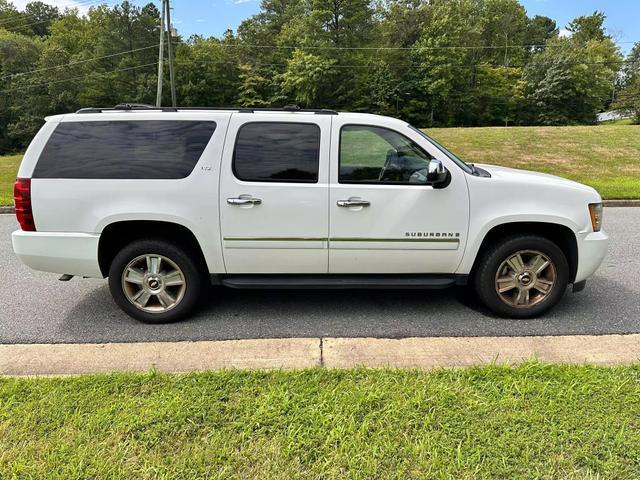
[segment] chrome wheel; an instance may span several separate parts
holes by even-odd
[[[498,295],[503,302],[515,308],[529,308],[545,300],[552,291],[557,279],[556,267],[548,256],[541,252],[532,250],[521,250],[511,255],[501,263],[495,277],[495,288]]]
[[[143,311],[151,313],[163,313],[177,306],[183,298],[186,290],[186,277],[177,264],[165,256],[154,254],[146,254],[134,258],[123,270],[121,282],[123,291],[126,297],[134,306]]]

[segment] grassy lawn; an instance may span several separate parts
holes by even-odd
[[[430,129],[426,132],[468,162],[495,164],[550,173],[591,185],[606,199],[640,198],[640,125],[604,125],[600,126],[558,127],[530,127],[447,129]]]
[[[20,161],[22,159],[22,155],[13,155],[11,156],[0,156],[0,205],[13,205],[13,186],[17,173]]]
[[[516,368],[494,367],[432,371],[380,370],[311,370],[288,372],[222,372],[184,375],[146,374],[120,374],[68,378],[0,379],[0,478],[74,479],[79,478],[250,478],[273,479],[378,478],[382,479],[433,478],[640,478],[640,366],[605,368],[577,366],[555,366],[527,363]]]

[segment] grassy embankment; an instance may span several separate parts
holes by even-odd
[[[428,129],[428,133],[463,159],[470,162],[495,164],[550,173],[593,186],[606,199],[640,198],[640,125],[602,125],[604,126],[483,128],[461,129]]]
[[[527,363],[516,368],[492,367],[431,371],[381,370],[322,370],[259,372],[228,371],[190,375],[132,374],[30,379],[0,379],[0,478],[78,479],[83,478],[256,478],[267,479],[372,478],[389,479],[428,478],[640,478],[640,366],[605,368],[578,366],[555,366]]]
[[[487,163],[540,171],[565,177],[593,186],[607,199],[630,198],[640,198],[640,125],[613,124],[598,126],[561,127],[510,127],[430,129],[426,132],[468,162]],[[16,155],[0,157],[0,205],[12,205],[12,188],[20,158]]]

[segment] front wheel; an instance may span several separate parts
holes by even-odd
[[[194,309],[198,301],[202,285],[201,274],[196,264],[188,253],[179,246],[160,240],[139,240],[126,246],[114,258],[109,271],[109,285],[113,298],[122,310],[133,318],[148,323],[168,323],[182,319]]]
[[[474,277],[475,290],[483,303],[494,312],[502,316],[514,318],[529,318],[537,316],[554,306],[563,296],[569,280],[569,269],[567,260],[561,249],[554,243],[546,238],[533,235],[521,235],[507,238],[486,252],[481,259]]]

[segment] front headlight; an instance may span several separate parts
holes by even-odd
[[[602,226],[603,208],[603,203],[589,203],[589,209],[592,226],[594,232],[599,232]]]

